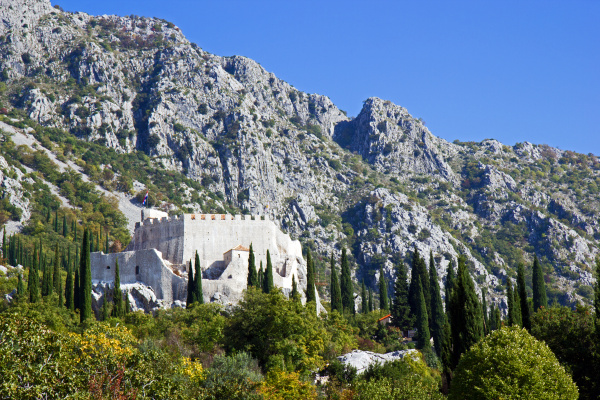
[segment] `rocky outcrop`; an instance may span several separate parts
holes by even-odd
[[[356,350],[338,357],[338,359],[343,365],[355,368],[358,374],[365,372],[370,365],[377,364],[382,364],[402,359],[407,356],[412,357],[417,357],[418,351],[413,349],[401,350],[383,354],[360,350]]]

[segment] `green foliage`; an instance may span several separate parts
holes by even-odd
[[[202,272],[199,255],[196,250],[195,259],[195,271],[193,285],[193,302],[196,303],[202,304],[204,303],[202,283]]]
[[[250,287],[259,287],[258,280],[257,271],[255,261],[255,256],[253,250],[252,244],[251,242],[249,252],[248,267],[248,271],[247,286]]]
[[[273,269],[269,250],[267,250],[267,264],[263,280],[263,292],[265,293],[269,293],[273,290],[274,286],[273,277]]]
[[[256,361],[247,353],[241,352],[231,356],[216,356],[202,386],[206,389],[204,399],[216,400],[225,399],[260,400],[261,396],[255,392],[262,380],[262,375]]]
[[[426,303],[422,287],[419,281],[418,286],[419,304],[417,309],[416,320],[417,329],[418,335],[418,339],[417,348],[421,349],[430,348],[430,333],[428,321],[429,317],[428,318]]]
[[[123,298],[123,293],[121,289],[120,282],[120,269],[118,261],[118,257],[115,262],[115,274],[113,294],[113,303],[112,316],[119,318],[125,316],[125,310]]]
[[[518,273],[517,282],[520,304],[522,323],[524,328],[530,331],[531,329],[530,311],[526,288],[525,284],[524,269],[523,264],[519,264],[518,269]]]
[[[533,308],[534,312],[539,310],[540,307],[547,307],[547,301],[546,290],[543,272],[537,256],[535,256],[533,266],[532,282],[533,296]]]
[[[335,310],[339,312],[339,313],[343,313],[343,309],[341,291],[335,264],[333,252],[330,259],[331,279],[330,285],[331,297],[331,311]],[[366,293],[363,293],[363,303],[367,303]],[[363,284],[363,292],[365,292],[364,287],[364,281]],[[365,310],[362,311],[365,312]]]
[[[532,327],[531,334],[539,340],[544,341],[561,363],[571,373],[581,392],[581,399],[597,399],[600,395],[600,345],[596,337],[598,327],[594,323],[594,317],[589,307],[579,307],[575,310],[566,307],[555,306],[548,308],[542,308],[532,315]]]
[[[307,262],[307,280],[306,299],[307,304],[311,302],[316,302],[315,275],[314,265],[311,254],[310,249],[307,249],[307,254],[306,258]]]
[[[342,249],[341,264],[341,280],[340,284],[342,299],[342,303],[345,313],[353,313],[355,312],[353,288],[351,278],[351,274],[347,256],[346,250],[345,248]]]
[[[408,299],[408,295],[409,291],[408,287],[406,267],[402,261],[396,266],[396,279],[394,285],[394,297],[391,310],[392,318],[392,323],[397,327],[404,331],[406,331],[413,326],[414,320],[410,307]]]
[[[342,318],[333,316],[339,313],[333,311],[326,321],[318,317],[312,308],[293,301],[288,301],[284,295],[275,290],[268,294],[249,288],[240,303],[234,308],[225,328],[225,347],[230,351],[247,351],[267,370],[275,368],[291,371],[307,372],[323,366],[330,351],[336,354],[344,349],[355,345],[353,331]]]
[[[82,323],[92,318],[91,295],[91,269],[90,256],[89,233],[87,229],[84,232],[80,262],[79,266],[80,272],[79,271],[80,285],[80,320]]]
[[[436,350],[440,355],[444,345],[443,343],[444,339],[443,328],[446,321],[446,316],[444,312],[442,299],[441,296],[437,271],[433,259],[433,255],[430,253],[430,264],[429,271],[431,294],[431,307],[430,307],[432,314],[430,319],[431,321],[430,329],[433,337]]]
[[[387,284],[384,273],[383,268],[380,268],[379,290],[380,296],[380,309],[387,311],[389,310]]]
[[[551,351],[544,343],[537,340],[523,329],[514,327],[501,329],[493,332],[482,341],[474,345],[461,359],[455,372],[450,392],[449,399],[525,399],[578,399],[577,387]]]

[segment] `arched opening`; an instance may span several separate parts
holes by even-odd
[[[138,266],[137,265],[135,271],[136,275],[140,273],[140,267]]]

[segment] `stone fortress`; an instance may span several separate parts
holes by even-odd
[[[92,281],[94,288],[94,308],[98,309],[104,296],[114,284],[115,265],[118,258],[120,271],[121,287],[127,294],[133,309],[142,309],[149,311],[160,307],[185,306],[187,294],[187,280],[189,261],[194,262],[197,250],[202,270],[204,301],[231,304],[240,300],[247,283],[249,247],[252,243],[257,269],[262,261],[266,269],[266,256],[269,249],[273,270],[274,284],[288,294],[292,287],[292,277],[295,276],[299,291],[303,296],[306,285],[306,263],[303,258],[300,242],[292,239],[280,230],[275,223],[266,216],[211,214],[187,214],[172,216],[157,210],[145,209],[141,211],[143,221],[136,223],[133,239],[123,252],[112,254],[97,252],[91,254]]]

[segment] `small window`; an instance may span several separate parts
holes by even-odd
[[[110,266],[105,266],[107,267],[105,268],[110,270]]]
[[[136,275],[140,273],[140,267],[138,266],[136,266],[136,270],[135,271]]]

